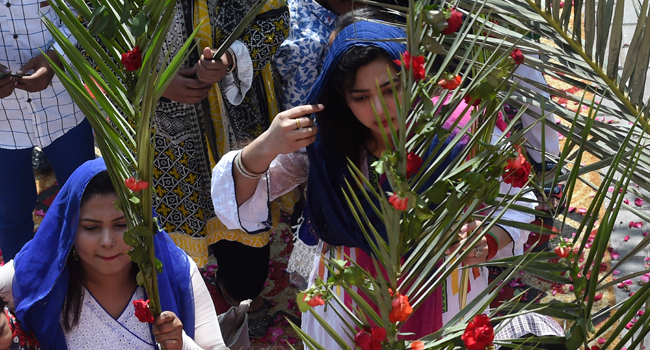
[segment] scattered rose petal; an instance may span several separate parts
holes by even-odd
[[[574,212],[576,208],[574,207],[569,207],[568,210],[569,213]]]
[[[629,205],[630,203],[628,199],[626,198],[622,201],[626,204]]]
[[[594,198],[595,197],[595,193],[593,193],[589,194],[590,199],[591,198]]]
[[[626,235],[623,239],[624,243],[625,242],[629,241],[630,237],[629,234],[627,237]]]
[[[631,292],[628,294],[630,297],[634,296],[635,292]]]
[[[639,310],[637,313],[637,316],[641,316],[645,313],[644,312],[643,310]]]
[[[625,285],[629,285],[628,286],[633,284],[633,281],[630,279],[628,279],[623,282]]]
[[[560,118],[556,118],[555,121],[556,124],[560,124],[561,123],[561,119]]]
[[[634,226],[635,222],[634,221],[630,221],[629,224],[629,228],[632,228]]]
[[[650,257],[645,257],[644,261],[645,260],[646,261],[650,261]]]
[[[635,228],[641,228],[643,226],[643,222],[635,222],[634,225]]]
[[[35,215],[43,217],[44,215],[45,217],[45,213],[44,211],[39,209],[40,210],[35,210],[34,213]]]
[[[648,235],[648,232],[643,232],[642,234],[644,237]]]
[[[626,286],[622,283],[618,283],[617,286],[619,289],[622,289]]]
[[[564,135],[563,135],[560,133],[558,133],[558,138],[559,140],[563,140],[564,139]]]
[[[603,294],[604,293],[598,293],[600,294],[596,294],[594,297],[594,301],[598,301],[602,300]]]
[[[606,340],[605,338],[599,338],[597,342],[599,342],[597,343],[601,345],[603,344],[607,341]]]
[[[640,282],[644,283],[642,284],[648,284],[646,283],[650,282],[650,277],[644,275],[640,277]]]
[[[614,187],[610,186],[608,189],[608,192],[614,192]]]
[[[628,322],[626,326],[624,327],[629,330],[633,327],[633,323],[629,322]]]
[[[615,270],[611,273],[614,275],[616,275],[620,274],[620,271],[619,270]]]
[[[584,215],[587,213],[587,209],[585,208],[578,208],[577,211],[579,214]]]
[[[642,206],[644,204],[644,200],[640,198],[636,198],[635,201],[635,205],[640,206]]]
[[[616,260],[620,258],[620,254],[615,252],[613,252],[610,254],[612,259]]]

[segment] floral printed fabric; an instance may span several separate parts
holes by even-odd
[[[13,340],[11,346],[6,350],[40,350],[39,344],[32,334],[24,331],[21,327],[20,323],[10,311],[6,306],[4,309],[4,315],[7,319],[12,335]]]
[[[327,52],[329,37],[334,27],[337,15],[321,6],[313,0],[288,0],[291,19],[291,24],[289,36],[282,44],[276,55],[276,65],[283,82],[282,89],[282,106],[284,110],[304,104],[307,96],[320,71]]]

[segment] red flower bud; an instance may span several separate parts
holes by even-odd
[[[504,170],[503,179],[504,182],[510,184],[514,187],[523,187],[527,183],[530,173],[531,169],[531,165],[526,159],[521,150],[522,149],[518,149],[518,154],[515,159],[509,159],[506,166]]]
[[[462,79],[460,75],[458,75],[450,79],[444,79],[446,78],[441,79],[438,83],[439,86],[445,89],[452,90],[456,89],[459,85],[460,87],[461,81]]]
[[[389,197],[389,202],[395,209],[400,210],[406,210],[408,207],[408,198],[402,198],[395,194],[394,194]]]
[[[137,180],[133,177],[131,177],[127,179],[126,178],[125,183],[126,187],[135,192],[145,189],[150,185],[147,181]]]
[[[450,14],[450,16],[447,21],[448,27],[440,33],[447,35],[452,34],[458,31],[462,25],[463,21],[463,17],[462,13],[456,10],[456,8],[452,8]]]
[[[525,59],[525,57],[520,49],[516,48],[510,53],[510,56],[513,60],[516,65],[519,65],[523,63]]]

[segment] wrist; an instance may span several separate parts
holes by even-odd
[[[264,142],[260,142],[263,137],[261,135],[260,137],[247,146],[242,149],[240,159],[245,168],[254,173],[262,173],[268,170],[271,162],[279,155],[266,147]]]

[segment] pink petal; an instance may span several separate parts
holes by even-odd
[[[645,257],[644,261],[645,260],[646,261],[650,261],[650,257]]]
[[[631,292],[628,294],[630,297],[634,296],[635,292]]]
[[[640,280],[643,284],[648,284],[646,283],[650,282],[650,277],[646,276],[642,276],[641,275]]]
[[[600,294],[596,294],[594,297],[594,301],[598,301],[602,300],[603,294],[604,293],[598,293]]]
[[[608,192],[614,192],[614,188],[615,187],[611,186],[608,188]]]
[[[629,235],[627,236],[625,236],[623,240],[625,242],[629,241],[630,237]]]
[[[622,201],[626,204],[629,205],[630,203],[628,199],[626,198]]]
[[[640,206],[642,206],[644,204],[644,200],[640,198],[636,198],[635,201],[635,205]]]
[[[630,322],[624,327],[629,330],[633,327],[633,323]]]
[[[563,140],[564,139],[564,135],[563,135],[560,133],[558,133],[558,138],[559,140]]]
[[[619,270],[615,270],[611,273],[614,275],[616,275],[620,274],[620,271]]]
[[[574,212],[576,208],[574,207],[569,207],[568,210],[569,213]]]
[[[578,208],[577,212],[582,215],[585,215],[587,211],[587,209],[585,208]]]
[[[620,254],[615,252],[613,252],[609,255],[611,255],[611,258],[615,260],[620,258]]]
[[[632,228],[634,226],[635,222],[634,221],[630,221],[629,224],[629,228]]]
[[[599,338],[597,342],[602,345],[603,344],[607,341],[606,340],[605,338]]]
[[[633,284],[632,280],[628,279],[623,282],[625,285],[631,285]]]
[[[40,210],[36,210],[35,209],[34,214],[38,216],[44,217],[46,213],[42,210],[38,209]]]
[[[595,197],[595,193],[593,193],[589,194],[590,199],[591,198],[594,198]]]
[[[643,310],[639,310],[637,313],[637,316],[641,316],[645,313],[644,312]]]
[[[616,123],[616,121],[612,119],[610,119],[605,122],[608,124]]]
[[[622,283],[618,283],[617,286],[619,289],[622,289],[626,286]]]
[[[280,336],[285,334],[284,330],[282,328],[278,327],[277,327],[273,330],[272,334],[275,336]]]
[[[560,124],[561,123],[561,119],[560,118],[556,118],[555,121],[556,124]]]
[[[643,232],[642,234],[643,236],[647,236],[648,234],[648,232]]]
[[[635,222],[634,225],[635,228],[641,228],[643,226],[643,222]]]

